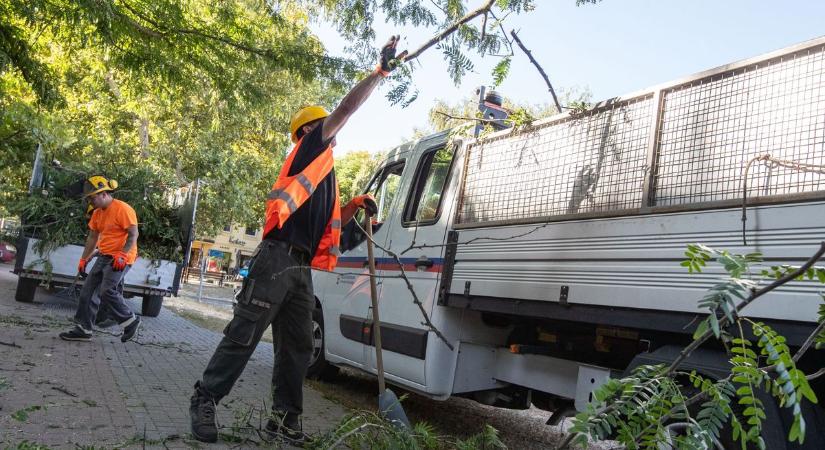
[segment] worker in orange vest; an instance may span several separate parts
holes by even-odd
[[[252,257],[248,274],[238,295],[233,318],[224,330],[224,335],[195,389],[190,406],[192,434],[200,441],[215,442],[217,438],[215,407],[218,401],[228,394],[239,377],[267,327],[272,324],[275,356],[272,381],[273,413],[264,431],[293,445],[302,446],[308,439],[299,420],[303,411],[302,388],[313,350],[312,315],[315,305],[310,268],[334,270],[340,250],[341,229],[361,207],[371,214],[377,213],[377,205],[370,195],[358,196],[340,208],[338,187],[333,167],[332,148],[335,144],[335,137],[350,117],[363,103],[406,53],[395,56],[399,36],[393,36],[382,49],[380,62],[376,69],[350,91],[331,114],[319,106],[309,106],[296,111],[290,123],[291,139],[295,144],[267,197],[264,238]]]
[[[84,249],[78,264],[78,272],[82,274],[86,273],[87,261],[91,259],[93,254],[98,253],[95,263],[90,270],[79,295],[79,302],[75,318],[76,325],[72,330],[58,334],[61,339],[71,341],[91,341],[93,325],[101,302],[107,311],[107,315],[122,327],[121,341],[125,342],[132,339],[136,334],[140,325],[140,318],[133,313],[125,302],[122,293],[122,281],[137,257],[138,222],[134,209],[126,202],[113,198],[111,194],[118,186],[117,181],[96,174],[84,181],[84,197],[94,208],[88,224],[89,230]]]

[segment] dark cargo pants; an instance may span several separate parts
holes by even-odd
[[[99,255],[96,260],[86,279],[80,292],[78,308],[75,317],[75,322],[85,331],[90,333],[100,305],[103,304],[107,310],[107,315],[122,324],[135,316],[125,302],[122,293],[122,281],[132,265],[127,265],[123,271],[115,271],[111,265],[113,258],[107,255]]]
[[[249,272],[238,295],[233,318],[224,330],[224,335],[204,372],[201,386],[216,402],[229,393],[242,372],[266,329],[272,324],[275,357],[272,378],[273,409],[297,415],[302,414],[302,388],[313,350],[312,327],[312,313],[315,305],[308,256],[302,253],[290,252],[288,244],[276,241],[264,240],[258,247],[251,261]]]

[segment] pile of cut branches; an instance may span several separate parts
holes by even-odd
[[[21,218],[22,232],[25,236],[40,239],[38,251],[46,253],[56,248],[70,244],[82,245],[88,232],[88,202],[82,198],[83,181],[88,177],[99,173],[92,168],[80,164],[69,167],[53,163],[44,168],[43,184],[27,196],[18,198],[8,208]],[[181,262],[191,220],[192,205],[188,201],[181,206],[173,206],[172,195],[178,187],[172,180],[147,168],[125,166],[102,175],[118,181],[119,187],[112,196],[123,201],[135,208],[139,223],[139,236],[138,243],[140,256],[151,259],[162,259]]]

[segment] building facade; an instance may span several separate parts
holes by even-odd
[[[213,238],[204,238],[193,240],[189,266],[193,268],[200,268],[204,263],[207,272],[220,272],[228,274],[237,274],[238,270],[247,266],[255,249],[262,239],[262,230],[242,226],[230,225]]]

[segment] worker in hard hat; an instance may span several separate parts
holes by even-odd
[[[192,433],[200,441],[215,442],[217,438],[215,405],[228,394],[239,377],[267,327],[272,326],[274,338],[273,413],[264,431],[293,445],[302,446],[309,439],[303,432],[300,418],[303,411],[302,388],[313,350],[312,315],[315,305],[310,269],[331,270],[335,268],[340,250],[341,227],[352,219],[360,207],[375,215],[378,207],[370,195],[357,196],[345,206],[340,207],[338,187],[333,167],[332,148],[335,144],[335,137],[351,116],[407,53],[396,56],[397,36],[393,36],[382,49],[380,62],[376,69],[349,92],[331,114],[319,106],[304,107],[295,113],[290,123],[291,140],[296,144],[283,165],[279,175],[267,197],[264,238],[252,258],[248,274],[238,295],[233,318],[224,330],[224,336],[207,366],[202,379],[196,383],[190,406]]]
[[[112,197],[111,192],[118,187],[117,182],[96,174],[84,181],[84,198],[95,208],[88,223],[89,230],[84,249],[78,264],[78,273],[86,273],[86,263],[97,247],[98,255],[82,287],[75,319],[76,326],[71,330],[60,334],[60,338],[69,341],[91,341],[93,326],[100,303],[107,305],[108,315],[122,327],[121,342],[130,341],[136,335],[141,321],[125,303],[120,284],[137,257],[138,222],[134,209],[125,202]],[[99,295],[93,295],[99,287]]]

